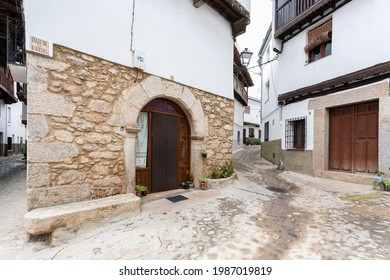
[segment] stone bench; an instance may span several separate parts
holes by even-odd
[[[26,229],[29,234],[34,235],[39,235],[48,234],[59,228],[67,228],[86,222],[96,221],[107,217],[119,215],[124,212],[129,212],[139,208],[141,199],[133,194],[124,194],[104,198],[79,202],[34,209],[25,214],[24,219]]]

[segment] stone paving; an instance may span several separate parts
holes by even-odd
[[[248,147],[243,151],[235,154],[234,160],[238,178],[207,190],[185,190],[181,194],[189,199],[173,203],[164,198],[144,202],[138,211],[95,223],[90,223],[69,229],[58,229],[47,242],[12,243],[12,239],[7,239],[8,244],[2,244],[0,259],[123,259],[174,260],[197,259],[202,260],[225,259],[348,259],[390,259],[390,194],[373,190],[371,186],[351,184],[332,180],[316,178],[291,172],[277,170],[275,166],[260,158],[259,147]]]

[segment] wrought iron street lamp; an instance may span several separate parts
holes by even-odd
[[[243,52],[241,52],[240,56],[241,64],[246,67],[249,65],[251,58],[251,57],[253,54],[253,52],[251,52],[247,49],[249,48],[245,48]]]

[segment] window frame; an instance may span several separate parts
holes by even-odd
[[[307,118],[306,116],[304,117],[300,117],[296,118],[286,119],[285,124],[285,148],[289,150],[305,150],[307,145]]]
[[[331,55],[332,53],[332,41],[328,41],[328,42],[323,43],[309,51],[308,55],[309,57],[308,63],[312,63],[326,57]],[[326,48],[329,43],[330,45],[330,53],[327,54],[326,52]],[[319,48],[319,56],[317,59],[314,51]]]
[[[321,24],[312,29],[307,32],[307,38],[308,42],[304,49],[307,54],[307,63],[309,64],[331,55],[332,53],[332,43],[333,21],[332,17]],[[328,46],[330,46],[329,51],[326,51]]]
[[[267,141],[269,141],[269,121],[267,121],[264,125],[264,139],[265,143]]]

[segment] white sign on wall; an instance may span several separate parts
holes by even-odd
[[[49,56],[49,42],[38,38],[33,36],[31,36],[30,39],[30,47],[31,51],[44,55]]]

